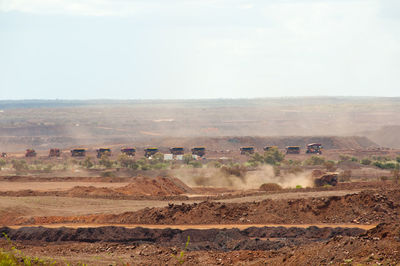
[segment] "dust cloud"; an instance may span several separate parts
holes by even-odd
[[[272,166],[264,166],[258,169],[246,172],[242,176],[230,175],[225,174],[218,168],[190,169],[178,169],[173,172],[174,176],[178,178],[188,185],[193,187],[198,186],[221,187],[225,187],[235,189],[258,189],[263,183],[275,183],[284,188],[293,188],[299,185],[303,187],[312,187],[313,185],[312,177],[310,172],[303,172],[295,174],[289,173],[281,173],[279,176],[275,175],[274,170]]]

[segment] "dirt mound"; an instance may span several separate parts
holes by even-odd
[[[36,191],[28,189],[29,190],[11,191],[6,191],[0,192],[0,195],[5,196],[57,196],[80,197],[109,198],[116,198],[114,199],[127,198],[134,199],[144,197],[154,197],[156,198],[164,196],[175,196],[187,193],[193,193],[192,189],[177,178],[163,177],[152,178],[144,177],[131,178],[131,183],[125,186],[115,188],[87,186],[76,186],[68,190],[58,191]]]
[[[364,265],[397,265],[400,260],[400,255],[398,251],[400,250],[400,223],[381,224],[365,233],[355,237],[341,236],[336,236],[322,244],[313,243],[310,245],[299,247],[292,252],[272,261],[272,265],[279,261],[287,265],[325,265],[329,264],[338,265],[353,265],[357,264]]]
[[[129,229],[122,227],[109,227],[87,228],[80,228],[76,229],[64,228],[24,227],[16,230],[8,228],[0,228],[0,233],[6,233],[12,240],[25,241],[34,241],[57,242],[69,241],[80,242],[116,242],[151,243],[166,247],[181,246],[185,242],[190,235],[190,250],[220,250],[225,251],[246,249],[247,250],[275,250],[287,246],[291,246],[305,244],[315,241],[323,241],[339,235],[346,236],[358,236],[366,231],[356,228],[320,228],[316,227],[302,228],[267,227],[259,228],[249,228],[245,230],[231,229],[209,229],[205,230],[193,229],[184,230],[174,229],[155,229],[137,228]]]
[[[369,191],[342,196],[285,200],[266,200],[258,202],[232,203],[209,202],[175,205],[170,203],[168,207],[160,208],[148,208],[135,212],[127,212],[120,214],[92,215],[65,217],[22,217],[15,220],[15,224],[80,223],[94,223],[133,224],[256,224],[266,224],[270,223],[277,224],[340,223],[374,223],[395,221],[399,219],[400,203],[400,190],[395,190],[380,193]]]
[[[398,223],[382,223],[380,224],[374,228],[368,231],[366,235],[367,236],[371,238],[377,238],[381,239],[388,238],[395,239],[396,241],[400,241],[400,224]]]
[[[75,197],[84,195],[87,196],[108,197],[129,196],[165,196],[178,195],[186,193],[191,193],[192,189],[176,178],[160,177],[154,178],[142,177],[138,177],[133,179],[131,183],[125,186],[116,188],[108,188],[104,187],[102,188],[92,187],[94,186],[86,187],[78,186],[66,191],[66,195]]]
[[[282,190],[282,188],[279,184],[273,183],[265,183],[260,186],[260,190],[265,191],[278,191]]]

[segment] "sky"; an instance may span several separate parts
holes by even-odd
[[[155,0],[0,0],[0,99],[181,99],[204,98],[246,98],[300,96],[400,96],[400,0]]]

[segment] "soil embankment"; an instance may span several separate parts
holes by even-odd
[[[366,231],[358,228],[320,228],[316,227],[300,228],[270,227],[255,228],[254,227],[243,230],[235,229],[209,229],[205,230],[191,229],[186,230],[172,229],[158,229],[136,228],[130,229],[122,227],[111,227],[85,228],[77,228],[79,229],[65,228],[25,227],[18,229],[0,228],[0,233],[6,233],[11,240],[24,241],[65,242],[65,241],[82,242],[125,242],[142,244],[149,243],[165,247],[181,246],[190,236],[190,250],[216,250],[225,251],[246,249],[247,250],[275,250],[287,246],[295,246],[310,243],[316,241],[322,241],[327,240],[339,235],[344,236],[358,236]]]
[[[313,198],[270,200],[270,199],[257,202],[228,203],[207,201],[199,203],[175,205],[171,204],[162,208],[147,208],[134,212],[127,212],[120,214],[98,214],[78,216],[19,217],[4,224],[12,225],[31,224],[80,223],[121,224],[245,224],[295,224],[328,223],[336,224],[341,223],[354,223],[366,224],[398,221],[400,209],[400,190],[390,190],[388,191],[364,191],[360,193],[341,196],[336,196]]]

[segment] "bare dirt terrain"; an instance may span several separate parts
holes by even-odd
[[[67,262],[75,264],[87,263],[91,265],[128,264],[152,264],[161,262],[170,265],[180,264],[178,258],[189,236],[190,240],[183,257],[184,264],[189,265],[196,263],[201,265],[220,264],[241,264],[262,265],[266,263],[276,265],[284,263],[290,265],[306,264],[347,263],[384,263],[391,264],[399,261],[400,235],[396,225],[400,217],[400,190],[393,182],[343,183],[335,188],[294,190],[290,189],[268,193],[260,191],[260,195],[237,194],[225,199],[194,200],[184,199],[180,201],[141,199],[137,200],[94,198],[82,198],[76,195],[67,197],[53,196],[0,196],[1,222],[4,226],[0,231],[6,233],[16,247],[26,255],[48,258],[62,265]],[[198,190],[183,189],[180,193],[206,193],[206,187]],[[0,247],[6,250],[10,248],[9,243],[3,239],[0,243]],[[141,184],[150,185],[142,178]],[[323,251],[315,255],[323,246]]]
[[[0,252],[13,252],[17,249],[27,256],[43,258],[58,265],[161,265],[297,265],[354,264],[395,265],[400,263],[400,190],[398,126],[392,121],[399,121],[399,99],[359,98],[297,98],[291,99],[165,101],[70,102],[66,103],[28,102],[19,107],[18,102],[0,102],[0,136],[1,152],[8,152],[7,157],[0,158],[0,233],[5,233],[9,239],[0,237]],[[203,159],[188,157],[169,161],[160,156],[145,160],[143,148],[156,145],[161,153],[169,153],[169,147],[183,146],[187,156],[193,146],[206,146],[207,152]],[[327,184],[317,187],[311,174],[315,170],[337,177],[337,185]],[[313,142],[323,143],[323,155],[306,154],[305,145]],[[87,147],[87,157],[71,158],[69,148]],[[103,146],[112,148],[112,156],[96,158],[96,149]],[[120,147],[137,147],[135,157],[121,156]],[[253,145],[257,155],[240,155],[239,147]],[[296,145],[301,147],[301,154],[284,154],[285,146]],[[61,158],[48,158],[48,148],[62,148]],[[38,157],[24,158],[26,148],[36,148]],[[263,149],[266,145],[279,147],[276,151],[264,153]]]

